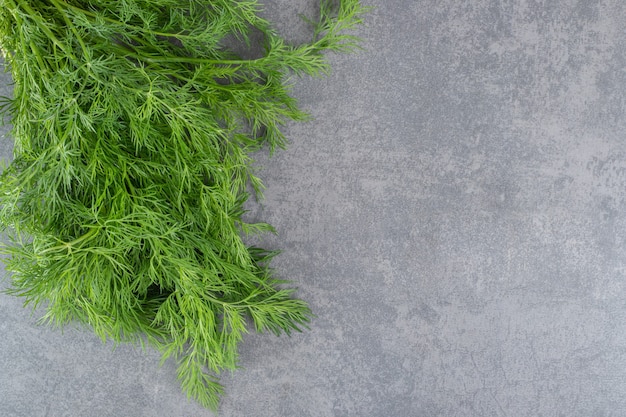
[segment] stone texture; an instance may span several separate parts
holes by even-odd
[[[626,415],[626,18],[626,3],[620,0],[517,0],[506,2],[487,0],[368,0],[375,7],[360,32],[365,50],[356,55],[332,56],[333,74],[325,79],[294,79],[294,93],[316,120],[286,127],[291,146],[271,157],[258,155],[259,172],[268,187],[263,202],[250,205],[250,218],[273,223],[279,235],[264,238],[265,245],[283,250],[274,265],[280,276],[294,281],[317,315],[310,331],[287,338],[249,334],[241,348],[241,371],[223,375],[226,392],[219,415],[267,417],[540,416],[601,417]],[[34,324],[38,315],[21,308],[20,301],[2,294],[0,310],[0,415],[14,417],[61,416],[211,416],[181,395],[172,362],[158,368],[158,354],[123,345],[114,351],[87,331],[73,328],[61,332]],[[307,29],[296,16],[314,10],[315,0],[268,1],[265,13],[293,40],[304,39]],[[10,138],[2,137],[2,155],[10,156]]]

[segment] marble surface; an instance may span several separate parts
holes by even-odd
[[[323,79],[294,79],[294,94],[315,120],[285,127],[291,146],[270,158],[261,153],[256,160],[267,188],[263,202],[250,204],[249,218],[273,223],[279,234],[264,238],[265,246],[284,250],[274,263],[278,275],[295,283],[316,314],[311,330],[288,338],[249,334],[241,347],[241,370],[222,375],[226,390],[219,413],[222,417],[431,417],[539,416],[602,417],[626,415],[626,30],[626,3],[621,0],[514,0],[507,2],[487,0],[368,0],[374,8],[359,32],[365,49],[356,55],[332,56],[333,74]],[[22,309],[21,301],[4,294],[0,296],[0,415],[9,417],[212,416],[181,394],[172,362],[159,367],[159,354],[124,345],[114,350],[84,329],[70,327],[63,332],[35,324],[42,312]],[[267,1],[265,12],[291,40],[305,39],[307,27],[296,16],[314,9],[315,0]],[[4,127],[0,148],[5,158],[11,155],[11,141]],[[10,79],[4,74],[1,83],[8,92]]]

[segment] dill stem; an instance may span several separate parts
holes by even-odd
[[[54,44],[76,62],[78,61],[71,51],[67,50],[65,45],[59,41],[59,40],[45,24],[42,24],[41,19],[38,15],[30,6],[25,0],[17,0],[20,6],[32,17],[34,21],[37,25],[48,37]],[[11,3],[15,6],[17,5],[12,0],[5,0]]]
[[[91,227],[91,230],[78,238],[70,242],[63,243],[63,244],[48,248],[43,250],[39,252],[40,255],[47,253],[66,249],[71,251],[72,248],[76,246],[80,243],[88,240],[96,235],[100,229],[100,227]]]
[[[75,26],[73,24],[69,19],[67,15],[59,3],[55,0],[49,0],[59,11],[62,17],[72,32],[75,36],[83,52],[85,59],[89,57],[88,49],[80,35],[78,33]]]

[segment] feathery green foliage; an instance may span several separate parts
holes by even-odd
[[[267,223],[249,224],[242,219],[249,184],[260,194],[262,183],[254,174],[250,153],[266,146],[273,150],[286,144],[280,127],[288,121],[306,119],[289,93],[288,78],[291,74],[320,75],[329,70],[323,51],[349,52],[355,48],[358,40],[345,32],[361,22],[363,9],[358,0],[322,1],[311,42],[295,46],[287,44],[260,15],[256,0],[0,0],[0,43],[14,80],[14,97],[1,102],[13,125],[14,159],[0,177],[0,223],[13,241],[2,249],[9,255],[6,268],[12,273],[11,293],[25,297],[26,304],[46,306],[45,320],[61,326],[76,319],[89,325],[103,340],[151,342],[163,352],[163,358],[175,357],[179,362],[178,376],[186,393],[207,407],[216,408],[222,388],[216,379],[220,371],[237,367],[237,347],[250,319],[258,332],[289,333],[305,326],[311,315],[306,303],[293,297],[268,267],[274,253],[244,244],[244,234],[273,231]],[[247,45],[260,34],[264,44],[258,58],[244,59],[225,46],[237,42]]]

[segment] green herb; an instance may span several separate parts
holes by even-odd
[[[25,297],[25,304],[46,306],[45,321],[60,325],[77,320],[88,324],[104,340],[152,343],[162,351],[163,358],[176,357],[183,390],[206,407],[216,408],[222,388],[217,379],[220,372],[237,366],[237,347],[250,319],[258,332],[288,333],[306,326],[311,314],[306,303],[293,297],[268,267],[274,252],[246,245],[243,238],[246,234],[273,231],[268,223],[249,224],[242,219],[249,184],[259,195],[263,183],[255,176],[250,154],[266,145],[272,150],[287,143],[280,129],[287,121],[306,119],[289,93],[289,75],[321,75],[329,70],[323,51],[349,52],[356,47],[357,39],[345,32],[361,22],[363,9],[358,0],[323,1],[310,43],[294,46],[285,42],[259,14],[257,1],[211,0],[2,0],[0,10],[0,43],[14,80],[14,97],[1,103],[13,126],[14,158],[0,178],[0,223],[12,240],[2,251],[10,255],[6,262],[13,279],[10,293]],[[242,55],[259,54],[251,58],[243,58],[225,45],[243,45]]]

